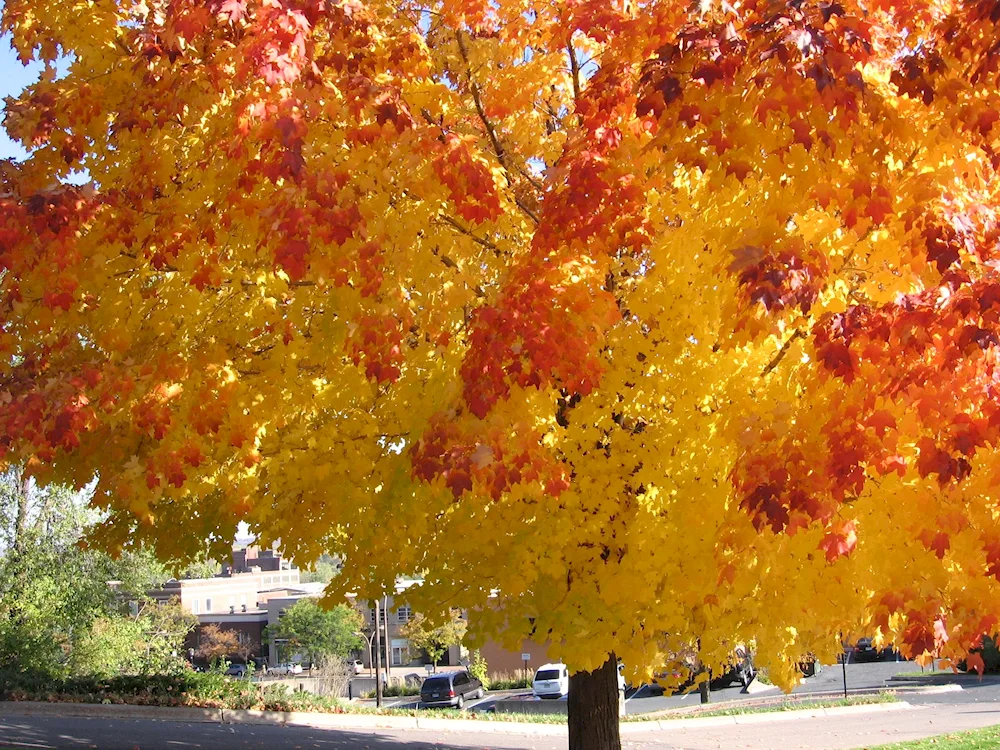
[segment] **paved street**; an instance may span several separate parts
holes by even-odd
[[[61,719],[47,717],[0,717],[0,748],[81,748],[105,750],[178,750],[184,748],[204,748],[212,750],[305,750],[309,748],[357,750],[448,750],[474,747],[519,750],[564,748],[566,741],[558,738],[504,737],[474,733],[379,729],[375,730],[331,730],[294,727],[212,724],[193,724],[153,721],[127,721],[75,718]]]
[[[100,750],[176,750],[180,748],[208,748],[222,750],[328,749],[397,750],[460,750],[471,747],[486,750],[565,750],[565,736],[531,736],[484,734],[462,730],[460,723],[449,731],[375,729],[328,730],[294,727],[183,723],[151,721],[9,716],[0,718],[0,747],[48,749],[55,748],[96,748]],[[740,724],[671,727],[666,721],[663,729],[624,735],[625,748],[677,750],[715,750],[720,747],[750,750],[844,750],[1000,723],[1000,700],[959,704],[927,701],[910,709],[882,712],[858,711],[834,716],[800,719],[785,714],[776,718],[759,716]]]
[[[97,748],[101,750],[175,750],[182,748],[254,749],[360,748],[370,750],[406,750],[478,748],[486,750],[565,750],[565,736],[534,736],[471,732],[458,721],[447,731],[415,729],[320,729],[297,727],[71,718],[0,716],[0,748]],[[807,748],[811,750],[843,750],[1000,723],[1000,683],[964,682],[961,690],[949,685],[946,692],[923,693],[905,689],[899,694],[913,708],[878,713],[859,706],[857,712],[817,718],[797,718],[793,714],[745,716],[738,724],[716,720],[694,727],[661,722],[662,727],[624,735],[625,747],[673,750],[707,750],[721,747],[760,750]],[[884,662],[848,665],[848,686],[851,691],[879,687],[894,673],[920,671],[916,664]],[[641,694],[628,702],[629,713],[643,713],[667,707],[697,705],[698,695],[646,697]],[[795,693],[841,691],[844,675],[837,665],[806,681]],[[713,702],[749,698],[734,687],[712,693]],[[487,696],[476,708],[487,709],[495,699]]]

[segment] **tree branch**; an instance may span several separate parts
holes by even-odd
[[[571,39],[567,44],[567,48],[571,67],[572,79],[574,96],[574,100],[578,102],[581,95],[581,90],[579,77],[580,71],[579,63],[576,57],[574,48]]]
[[[500,256],[501,252],[496,245],[489,240],[478,236],[468,229],[464,227],[456,220],[446,215],[442,215],[441,219],[446,223],[462,234],[467,236],[478,244],[491,250]]]
[[[468,50],[462,30],[456,30],[456,37],[462,59],[465,65],[471,93],[477,114],[484,127],[494,152],[499,162],[505,171],[509,187],[513,187],[513,181],[511,177],[512,168],[509,163],[508,156],[499,139],[495,127],[488,117],[484,108],[480,89],[473,77]],[[539,223],[539,216],[519,198],[515,195],[514,199],[516,204],[535,224]],[[534,181],[529,179],[532,185],[538,188]]]
[[[775,369],[785,356],[793,343],[797,340],[805,337],[805,333],[800,329],[797,329],[783,344],[775,356],[762,372],[760,377],[765,377]]]

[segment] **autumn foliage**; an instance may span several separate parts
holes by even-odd
[[[41,473],[82,483],[100,472],[98,503],[111,514],[98,539],[113,548],[150,541],[167,560],[192,556],[203,538],[230,539],[240,519],[304,564],[330,549],[347,560],[335,586],[374,599],[399,571],[427,571],[413,598],[418,610],[443,601],[472,610],[470,637],[493,632],[545,641],[576,670],[598,667],[612,649],[638,672],[664,663],[699,639],[706,664],[724,662],[733,643],[757,639],[760,660],[785,685],[806,652],[831,661],[843,638],[872,633],[913,656],[959,657],[1000,625],[1000,463],[1000,225],[997,214],[1000,159],[1000,5],[994,0],[661,2],[479,2],[475,0],[119,0],[95,5],[46,0],[7,0],[2,21],[22,59],[47,61],[40,81],[6,103],[6,128],[31,156],[3,164],[0,224],[0,453]]]

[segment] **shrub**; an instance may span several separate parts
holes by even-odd
[[[0,700],[34,700],[55,702],[102,703],[162,706],[192,706],[212,708],[300,711],[340,711],[340,703],[335,698],[318,696],[308,692],[292,693],[283,685],[266,685],[243,679],[230,679],[218,670],[200,673],[188,670],[175,675],[121,676],[105,679],[95,677],[52,679],[45,676],[12,672],[0,672]]]
[[[525,670],[521,669],[511,673],[506,672],[494,673],[488,676],[488,680],[491,690],[509,690],[530,688],[532,684],[533,674],[530,670]]]
[[[489,690],[491,685],[490,679],[488,673],[488,663],[479,650],[475,650],[472,655],[468,670],[471,675],[480,681],[485,689]]]
[[[997,645],[996,637],[986,636],[982,636],[981,648],[972,650],[979,652],[983,659],[985,673],[992,674],[1000,673],[1000,650]],[[964,663],[959,666],[966,668]]]
[[[387,697],[394,697],[418,695],[420,692],[420,684],[395,683],[395,682],[383,688],[383,695]]]

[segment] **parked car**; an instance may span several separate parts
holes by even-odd
[[[881,655],[874,645],[872,637],[860,637],[853,646],[849,645],[845,647],[845,653],[850,652],[850,660],[858,662],[867,661],[874,661],[879,659]]]
[[[550,663],[542,666],[536,671],[532,684],[532,690],[534,695],[540,698],[560,698],[567,695],[569,690],[569,676],[567,666],[562,663]],[[621,678],[621,672],[618,677]]]
[[[356,659],[348,662],[348,669],[352,674],[357,675],[361,673],[364,669],[362,661]]]
[[[738,680],[745,689],[756,677],[757,671],[753,661],[753,651],[744,644],[739,644],[733,649],[728,667],[723,673],[710,673],[709,688],[715,690],[727,687]],[[699,663],[694,652],[690,651],[682,654],[682,662],[686,669],[676,665],[670,672],[655,672],[650,688],[655,692],[662,693],[666,685],[671,685],[675,694],[688,691],[696,682],[699,669]]]
[[[303,673],[301,664],[293,663],[281,663],[272,667],[267,671],[271,674],[276,675],[295,675]]]
[[[473,699],[481,699],[484,695],[483,684],[466,670],[431,675],[422,682],[420,694],[420,704],[427,707],[436,706],[448,706],[460,709],[464,707],[466,700]]]
[[[233,663],[225,670],[225,675],[238,678],[243,678],[247,676],[248,670],[247,665]]]
[[[805,677],[812,677],[820,673],[823,667],[816,659],[814,655],[809,654],[798,663],[798,667],[801,674]]]

